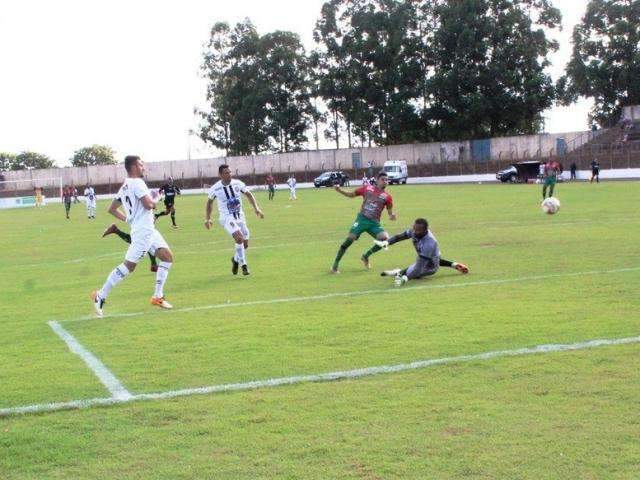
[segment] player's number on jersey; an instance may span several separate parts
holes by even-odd
[[[125,196],[126,203],[129,205],[128,212],[129,210],[129,216],[132,216],[132,209],[133,207],[131,199],[127,196]]]

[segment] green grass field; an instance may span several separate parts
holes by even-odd
[[[133,395],[339,371],[551,344],[569,344],[598,339],[617,339],[640,336],[639,183],[559,184],[556,192],[563,204],[560,214],[546,217],[540,210],[538,186],[484,185],[390,187],[400,220],[384,223],[391,234],[400,232],[418,216],[427,216],[445,258],[469,264],[470,275],[443,268],[436,276],[398,288],[379,271],[412,263],[415,254],[409,241],[372,256],[373,269],[365,272],[358,258],[372,243],[365,236],[346,253],[339,277],[328,274],[332,260],[358,210],[359,201],[347,199],[330,190],[300,190],[298,202],[289,202],[282,190],[271,203],[262,192],[256,194],[267,216],[261,222],[247,210],[252,238],[248,256],[251,278],[230,274],[231,240],[216,223],[212,233],[203,229],[205,195],[177,199],[179,231],[170,229],[168,216],[160,219],[159,227],[177,257],[164,292],[176,310],[160,312],[148,305],[155,281],[145,258],[139,269],[111,292],[103,319],[90,319],[92,308],[88,295],[122,259],[127,246],[118,237],[99,238],[110,219],[102,201],[96,222],[87,221],[83,204],[72,207],[72,220],[65,220],[62,206],[0,211],[3,253],[0,280],[0,408],[108,397],[108,392],[92,372],[51,329],[47,321],[56,320],[111,371]],[[631,479],[640,476],[640,343],[450,363],[420,369],[345,380],[133,402],[101,407],[0,417],[0,479],[216,479],[220,478],[405,479]]]

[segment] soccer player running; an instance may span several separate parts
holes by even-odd
[[[66,216],[67,219],[70,219],[70,211],[73,194],[73,189],[69,186],[65,186],[63,189],[62,195],[62,199],[64,204]]]
[[[467,266],[461,263],[448,261],[441,258],[438,243],[432,232],[429,231],[427,219],[422,218],[416,219],[412,228],[392,237],[387,241],[374,241],[375,245],[381,248],[385,248],[398,242],[411,239],[418,256],[413,264],[404,269],[398,269],[383,271],[381,276],[394,276],[396,286],[402,286],[410,280],[418,279],[433,275],[438,271],[439,267],[448,267],[453,268],[466,275],[469,271]]]
[[[96,198],[94,189],[89,185],[87,185],[84,191],[84,195],[86,204],[87,212],[87,219],[95,219],[96,205]]]
[[[382,241],[387,240],[389,236],[380,223],[381,213],[386,207],[390,220],[395,221],[397,216],[393,213],[393,203],[391,195],[384,191],[387,185],[387,175],[384,171],[378,174],[377,185],[364,185],[351,192],[345,191],[339,185],[333,186],[337,192],[349,198],[363,197],[363,202],[359,213],[349,232],[347,239],[343,242],[338,251],[330,272],[335,274],[339,273],[339,263],[348,248],[365,232],[371,235],[374,239]],[[379,245],[375,245],[362,255],[361,259],[367,269],[370,268],[369,257],[374,253],[382,249]]]
[[[543,200],[547,197],[547,189],[549,189],[549,197],[553,196],[554,191],[557,180],[557,176],[562,172],[562,168],[558,162],[554,160],[550,160],[544,165],[543,174],[543,183],[544,183],[542,192]]]
[[[250,275],[246,259],[246,251],[249,247],[249,241],[250,235],[242,205],[241,193],[245,195],[259,218],[264,218],[264,214],[259,207],[255,198],[242,181],[232,178],[230,167],[226,165],[220,165],[219,170],[220,180],[210,187],[206,204],[205,227],[210,230],[212,223],[211,219],[213,200],[217,201],[219,212],[219,223],[235,241],[235,253],[231,260],[233,275],[237,275],[239,266],[241,266],[243,275]]]
[[[181,193],[180,189],[175,185],[172,177],[169,176],[168,183],[164,185],[159,189],[159,193],[164,195],[164,199],[165,211],[155,214],[155,219],[157,219],[161,216],[171,214],[172,228],[178,228],[175,219],[175,201],[176,195],[180,195]]]
[[[103,307],[111,290],[136,268],[138,262],[150,251],[160,260],[156,277],[155,291],[149,303],[164,309],[171,309],[172,305],[165,300],[163,291],[173,260],[173,255],[162,235],[155,229],[153,211],[157,205],[143,179],[145,169],[143,161],[137,156],[126,156],[125,161],[125,168],[127,172],[127,177],[108,210],[114,217],[131,225],[131,244],[128,249],[123,263],[118,266],[110,273],[101,289],[91,294],[97,316],[103,316]],[[121,211],[120,207],[124,207],[125,214]]]
[[[267,184],[269,194],[268,197],[269,200],[273,200],[275,195],[275,179],[271,173],[266,177],[266,186]]]
[[[293,201],[297,200],[296,191],[297,182],[294,175],[291,175],[289,179],[287,181],[290,191],[290,200],[294,200]]]

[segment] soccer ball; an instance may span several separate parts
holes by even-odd
[[[560,202],[557,198],[553,197],[549,197],[544,200],[541,205],[543,212],[552,215],[558,212],[561,206]]]

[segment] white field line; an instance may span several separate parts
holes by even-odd
[[[640,267],[625,268],[606,270],[600,270],[519,277],[507,279],[500,279],[442,284],[424,284],[400,288],[394,288],[339,292],[307,296],[289,297],[241,302],[231,302],[180,308],[176,308],[162,314],[180,313],[189,312],[241,307],[322,300],[333,298],[365,296],[375,294],[398,294],[408,291],[459,288],[466,287],[495,285],[560,278],[609,274],[638,271]],[[148,311],[110,314],[100,318],[93,316],[87,316],[59,321],[66,323],[113,318],[141,316],[148,314],[158,315],[158,310]]]
[[[392,365],[379,366],[311,375],[292,376],[240,383],[224,384],[193,388],[152,393],[135,394],[125,398],[99,398],[53,403],[38,404],[0,409],[0,417],[20,414],[48,412],[111,405],[143,400],[157,400],[225,392],[232,392],[306,383],[324,382],[353,379],[384,374],[421,369],[434,366],[467,362],[491,360],[496,358],[581,350],[607,346],[634,344],[640,343],[640,336],[614,339],[599,339],[569,344],[549,344],[509,350],[490,351],[482,353],[439,358]]]
[[[79,356],[111,394],[113,399],[122,400],[130,399],[132,395],[113,374],[99,359],[84,347],[68,332],[57,322],[51,321],[47,323],[52,329],[67,345],[72,352]]]

